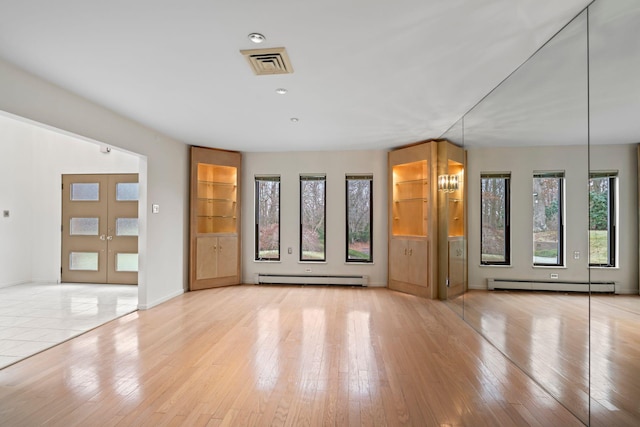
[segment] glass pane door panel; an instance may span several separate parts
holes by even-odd
[[[99,233],[99,218],[70,218],[70,230],[69,234],[72,235],[97,236]]]
[[[71,252],[69,260],[69,269],[71,270],[94,271],[98,271],[98,252]]]
[[[138,201],[139,197],[139,187],[138,183],[116,183],[116,201]]]
[[[132,253],[117,253],[116,256],[116,271],[123,272],[138,272],[138,253],[130,254]]]
[[[138,236],[138,218],[116,218],[116,236]]]
[[[99,183],[71,183],[71,189],[70,193],[72,201],[99,201]]]

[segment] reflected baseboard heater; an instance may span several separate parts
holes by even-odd
[[[616,282],[612,281],[595,281],[591,282],[571,281],[560,281],[556,280],[552,281],[499,279],[489,278],[487,282],[489,290],[507,289],[520,290],[535,290],[556,291],[579,292],[606,292],[612,293],[616,291]]]
[[[368,283],[368,275],[336,275],[326,274],[310,275],[288,274],[264,274],[260,273],[255,275],[255,284],[287,284],[310,285],[336,285],[359,286],[367,287]]]

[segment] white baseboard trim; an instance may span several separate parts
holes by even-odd
[[[0,288],[2,288],[14,286],[29,283],[33,283],[30,281],[16,281],[18,282],[14,282],[0,283]]]
[[[175,292],[165,296],[150,303],[144,304],[138,304],[138,309],[141,310],[146,310],[150,309],[167,301],[181,295],[185,293],[185,291],[181,289]]]

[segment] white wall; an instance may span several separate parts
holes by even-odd
[[[148,308],[184,292],[186,287],[188,254],[188,169],[189,153],[187,145],[160,134],[133,121],[27,73],[0,59],[0,110],[41,123],[141,155],[139,168],[141,188],[140,201],[140,248],[139,307]],[[150,210],[151,203],[160,204],[160,213],[151,215]]]
[[[586,146],[503,148],[472,148],[468,150],[468,208],[469,248],[468,255],[469,287],[473,289],[486,289],[486,278],[550,280],[550,273],[559,273],[559,280],[588,281],[591,274],[591,280],[614,280],[620,282],[620,293],[638,293],[638,256],[637,167],[635,145],[591,146],[591,170],[619,170],[619,235],[618,268],[588,269],[588,151]],[[565,171],[565,234],[565,267],[533,267],[532,220],[532,179],[533,171]],[[480,176],[482,172],[511,172],[511,266],[480,266]],[[574,260],[574,251],[580,251],[580,259]]]
[[[6,119],[0,116],[0,287],[12,285],[29,281],[32,276],[32,264],[30,251],[33,232],[33,223],[31,189],[32,163],[30,158],[31,146],[23,141],[24,137],[22,129],[13,125],[12,120]],[[10,215],[7,219],[2,216],[3,210],[8,210]]]
[[[387,151],[372,150],[368,151],[323,152],[249,153],[243,153],[243,178],[244,186],[242,198],[243,213],[242,226],[243,233],[242,242],[242,274],[244,283],[254,283],[254,274],[261,273],[305,274],[305,269],[311,268],[311,274],[361,274],[369,276],[369,286],[387,286]],[[345,175],[351,173],[372,173],[374,177],[373,186],[373,250],[374,264],[353,264],[345,262]],[[326,263],[299,263],[299,176],[306,173],[323,173],[327,175]],[[254,189],[254,176],[273,174],[281,175],[281,262],[255,262]],[[294,250],[292,254],[287,253],[288,246]]]

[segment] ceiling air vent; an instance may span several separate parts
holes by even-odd
[[[262,75],[285,74],[293,73],[293,69],[287,54],[285,48],[267,48],[265,49],[241,50],[240,52],[246,57],[256,75]]]

